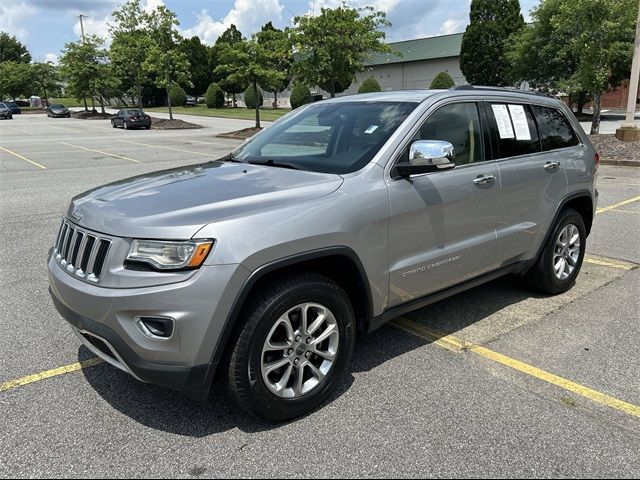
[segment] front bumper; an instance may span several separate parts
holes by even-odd
[[[143,381],[182,391],[194,399],[206,398],[216,367],[213,358],[225,321],[233,301],[225,289],[244,279],[241,268],[236,265],[202,267],[196,274],[183,282],[155,287],[133,288],[107,288],[88,284],[70,275],[50,257],[48,265],[51,297],[57,310],[71,325],[84,344],[95,354],[112,365]],[[175,331],[170,339],[149,338],[137,325],[135,319],[140,316],[157,316],[174,318]]]

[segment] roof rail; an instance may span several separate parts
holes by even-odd
[[[555,98],[551,95],[546,93],[528,90],[521,90],[517,88],[511,87],[482,86],[476,85],[459,85],[451,88],[451,90],[485,90],[503,92],[508,92],[524,94],[547,97],[548,98]]]

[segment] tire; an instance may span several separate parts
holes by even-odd
[[[127,122],[125,121],[123,121],[123,129],[125,130],[129,130],[130,127],[129,126]]]
[[[323,276],[315,274],[299,274],[273,282],[255,294],[251,302],[243,311],[243,318],[247,319],[238,337],[233,342],[227,362],[227,387],[232,400],[242,409],[259,418],[278,421],[287,421],[311,412],[326,400],[336,387],[345,373],[352,355],[355,339],[355,320],[352,306],[347,294],[338,284]],[[303,307],[307,313],[308,326],[312,327],[322,311],[327,319],[312,332],[297,340],[302,328],[300,319]],[[286,363],[279,369],[275,369],[265,381],[263,365],[271,362]],[[319,339],[330,331],[329,335],[315,347],[307,347],[308,336]],[[281,345],[289,343],[286,347],[271,350],[266,347],[267,338]],[[278,394],[273,388],[285,378],[287,369],[290,373]],[[288,319],[291,327],[288,334],[283,318]],[[303,382],[301,389],[297,382],[301,371]],[[324,350],[323,357],[312,352]],[[273,340],[277,335],[280,341]]]
[[[116,125],[114,121],[111,121],[112,128],[117,128]]]
[[[148,126],[143,127],[146,129],[144,130],[148,130],[152,127]]]
[[[566,292],[573,287],[582,265],[586,248],[586,228],[582,217],[575,209],[567,209],[562,211],[553,228],[551,234],[547,240],[537,261],[525,275],[526,282],[533,288],[543,293],[554,295]],[[567,243],[567,236],[575,238],[576,233],[578,235],[579,245],[572,243],[569,237],[568,247],[563,247],[561,243]],[[558,274],[554,265],[558,265],[562,268]],[[570,234],[560,238],[561,234],[565,233]],[[577,250],[577,254],[571,255]]]

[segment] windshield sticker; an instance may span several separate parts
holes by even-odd
[[[509,104],[509,110],[513,123],[515,134],[517,140],[524,140],[531,141],[531,135],[528,122],[526,116],[524,108],[522,105],[513,105]]]
[[[367,134],[371,134],[375,132],[378,128],[378,126],[376,125],[372,125],[364,132]]]
[[[514,134],[508,110],[506,105],[492,105],[493,110],[497,125],[498,125],[499,135],[501,139],[509,139],[514,138]]]

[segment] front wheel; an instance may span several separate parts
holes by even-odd
[[[123,128],[124,130],[128,130],[129,128],[129,126],[127,122],[125,120],[123,123]]]
[[[582,265],[586,247],[586,230],[582,216],[575,209],[566,209],[560,214],[536,264],[527,272],[526,279],[532,287],[544,293],[557,294],[565,292],[572,288],[579,273]]]
[[[270,284],[261,290],[243,313],[247,321],[232,349],[227,367],[228,389],[233,400],[246,411],[258,417],[279,421],[286,421],[308,413],[325,401],[338,384],[345,372],[352,354],[355,340],[355,322],[353,310],[348,296],[340,286],[324,276],[313,274],[300,274]]]

